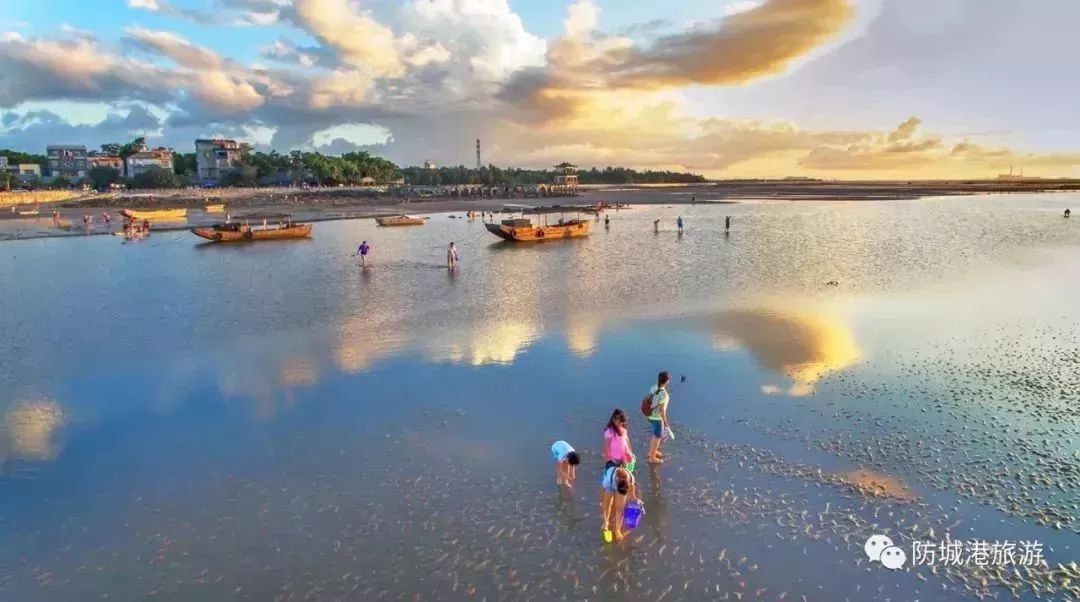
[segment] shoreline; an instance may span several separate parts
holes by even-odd
[[[165,191],[168,196],[155,196],[152,192],[129,195],[96,195],[53,203],[42,207],[39,216],[22,216],[0,209],[0,241],[111,234],[122,229],[121,208],[189,208],[189,215],[184,222],[160,222],[152,230],[159,232],[172,232],[219,223],[225,218],[221,213],[207,214],[202,208],[208,203],[225,203],[230,213],[267,212],[290,213],[299,222],[365,219],[398,214],[423,214],[483,211],[501,212],[505,205],[592,205],[599,201],[637,206],[652,205],[726,204],[750,202],[854,202],[908,200],[936,197],[1012,194],[1035,194],[1080,192],[1080,180],[1043,180],[1037,181],[891,182],[744,181],[735,181],[704,184],[587,186],[577,196],[509,198],[440,196],[410,199],[358,189],[242,189],[215,191]],[[89,231],[76,225],[87,212],[96,218]],[[109,230],[101,228],[100,219],[103,212],[116,215]],[[64,228],[52,227],[51,213],[59,211]]]

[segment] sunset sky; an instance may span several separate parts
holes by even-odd
[[[935,178],[996,176],[1014,166],[1032,176],[1080,176],[1080,2],[1071,0],[681,0],[677,2],[598,0],[7,0],[0,15],[0,147],[42,153],[47,143],[103,144],[146,134],[148,141],[191,153],[195,137],[223,136],[244,140],[263,150],[307,149],[335,153],[362,148],[400,163],[474,164],[475,138],[481,138],[484,162],[525,167],[546,166],[566,160],[583,165],[689,170],[713,177]]]

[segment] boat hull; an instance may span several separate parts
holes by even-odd
[[[424,218],[414,217],[396,216],[394,217],[381,217],[375,218],[378,225],[386,227],[395,226],[410,226],[423,225],[427,222]]]
[[[124,209],[120,212],[123,216],[132,219],[182,219],[187,217],[187,208],[179,209],[155,210],[142,211],[129,209]]]
[[[590,223],[586,221],[576,220],[567,224],[552,226],[534,226],[524,227],[489,223],[485,225],[489,232],[509,241],[522,242],[540,242],[550,240],[558,240],[590,236]]]
[[[307,238],[311,236],[312,224],[299,224],[289,227],[272,229],[243,231],[235,230],[220,230],[212,227],[196,228],[191,229],[193,234],[213,242],[251,242],[261,240],[274,240]]]

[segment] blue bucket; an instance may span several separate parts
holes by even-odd
[[[624,512],[624,527],[629,530],[635,529],[638,525],[642,516],[645,514],[644,504],[637,501],[631,501],[626,504]]]

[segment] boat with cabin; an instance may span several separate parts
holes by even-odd
[[[427,218],[404,215],[392,216],[380,217],[374,218],[379,226],[402,226],[425,225]]]
[[[232,221],[207,227],[200,227],[192,228],[191,232],[198,236],[213,242],[247,242],[261,240],[273,240],[307,238],[311,236],[312,225],[293,222],[290,214],[252,214],[244,216],[239,216]]]
[[[185,219],[187,215],[187,208],[180,208],[178,209],[142,210],[125,209],[121,210],[121,214],[126,218],[141,220],[145,219],[154,220],[176,220]]]
[[[524,217],[503,220],[498,223],[486,223],[485,225],[489,232],[509,241],[522,242],[534,242],[582,237],[589,236],[591,223],[587,220],[577,219],[566,220],[561,219],[554,225],[545,223],[544,225],[534,224],[532,220]]]

